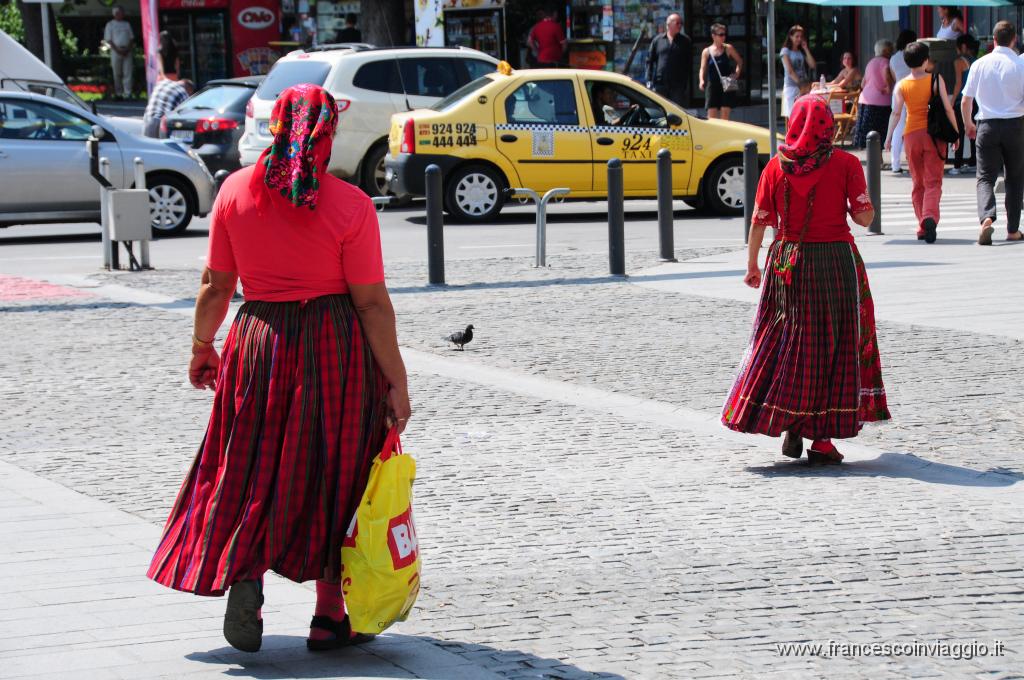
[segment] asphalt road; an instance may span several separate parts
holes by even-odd
[[[101,265],[99,226],[95,224],[18,225],[0,231],[0,271],[11,274],[86,274],[96,271]],[[535,251],[535,216],[531,206],[510,205],[493,222],[481,225],[445,224],[445,254],[447,259],[511,256],[531,256]],[[607,253],[606,203],[602,201],[556,203],[548,207],[547,254],[549,263],[561,254]],[[385,261],[426,261],[425,203],[416,201],[406,207],[386,210],[380,214]],[[675,214],[675,244],[677,248],[735,246],[742,243],[742,221],[737,218],[721,218],[700,214],[677,201]],[[183,235],[152,242],[151,261],[155,268],[193,268],[205,255],[209,223],[207,218],[197,218]],[[658,249],[656,203],[650,200],[626,202],[626,252]]]

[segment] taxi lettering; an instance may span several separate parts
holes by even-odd
[[[623,139],[623,160],[630,161],[638,159],[647,159],[651,158],[650,151],[650,137],[646,137],[638,132],[634,132],[633,134]]]

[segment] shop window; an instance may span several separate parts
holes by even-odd
[[[578,125],[579,121],[573,82],[568,80],[544,80],[524,83],[506,99],[505,106],[507,123],[530,124],[539,125],[543,124]]]

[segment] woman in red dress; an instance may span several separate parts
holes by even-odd
[[[270,124],[275,139],[256,164],[231,174],[216,199],[211,222],[208,259],[196,305],[190,380],[196,388],[215,388],[212,412],[203,442],[171,512],[147,576],[168,587],[200,595],[229,595],[223,633],[230,644],[244,651],[258,651],[262,637],[263,575],[268,569],[297,582],[317,580],[317,602],[307,646],[311,649],[328,649],[352,643],[339,585],[341,544],[364,490],[370,467],[393,420],[401,432],[410,415],[406,373],[397,342],[393,309],[385,286],[378,225],[372,201],[358,189],[326,173],[337,120],[337,107],[330,93],[310,84],[285,89],[275,105]],[[245,297],[218,355],[213,342],[240,279]]]
[[[812,462],[838,464],[843,458],[830,439],[855,437],[864,423],[889,419],[876,339],[873,305],[865,269],[846,220],[848,215],[860,226],[868,227],[874,216],[860,162],[852,155],[832,147],[835,123],[825,99],[809,94],[796,101],[784,144],[762,173],[756,195],[749,241],[748,270],[743,282],[757,289],[763,282],[757,259],[766,227],[776,227],[776,239],[768,250],[764,285],[750,344],[724,408],[721,421],[732,430],[778,437],[784,433],[783,454],[798,459],[802,454],[804,437],[812,441],[807,458]]]

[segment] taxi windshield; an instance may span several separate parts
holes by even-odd
[[[466,84],[453,92],[430,107],[433,111],[443,112],[458,102],[466,96],[476,91],[491,82],[491,76],[487,75],[476,79]]]

